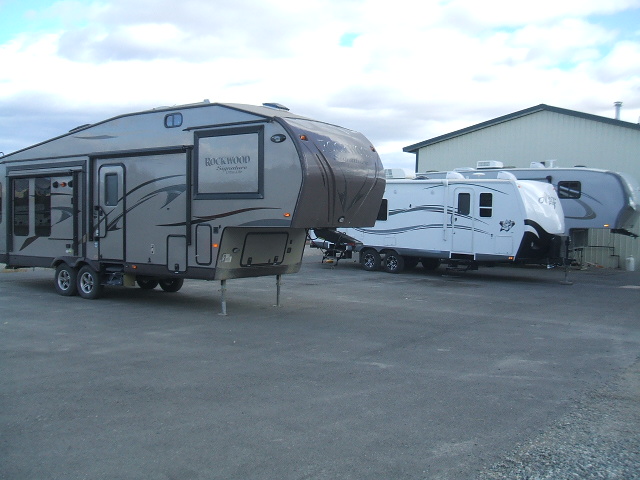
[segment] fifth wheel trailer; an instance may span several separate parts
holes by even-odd
[[[296,115],[276,103],[259,106],[205,102],[126,114],[74,129],[67,133],[0,158],[0,261],[11,267],[48,267],[56,269],[55,286],[59,294],[98,298],[103,285],[130,285],[137,281],[141,288],[153,288],[159,284],[165,291],[177,291],[186,278],[216,280],[293,273],[299,271],[308,228],[374,225],[385,183],[381,161],[373,146],[361,133]]]
[[[396,273],[421,261],[425,268],[435,267],[441,262],[475,268],[481,263],[518,262],[550,263],[561,259],[561,237],[565,229],[563,212],[554,187],[540,182],[517,180],[507,172],[492,180],[468,180],[455,173],[449,178],[434,180],[388,180],[378,219],[373,227],[338,228],[338,232],[344,234],[343,243],[360,252],[361,266],[370,271],[382,267],[390,273]],[[322,235],[322,230],[316,230],[317,235]]]

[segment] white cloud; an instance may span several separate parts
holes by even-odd
[[[298,113],[363,131],[378,148],[386,165],[413,168],[414,157],[401,152],[403,146],[540,103],[610,116],[614,100],[624,100],[623,118],[637,119],[640,114],[639,68],[640,62],[640,37],[620,39],[620,32],[597,23],[589,16],[611,14],[634,8],[623,15],[640,13],[640,0],[584,1],[553,2],[545,0],[524,5],[508,1],[437,0],[388,2],[380,0],[310,0],[302,4],[293,0],[217,2],[206,0],[184,0],[178,4],[164,0],[104,0],[92,3],[62,0],[36,16],[60,19],[62,27],[46,32],[25,32],[0,47],[0,62],[11,67],[0,70],[0,149],[6,152],[44,139],[53,129],[57,135],[82,123],[102,120],[116,114],[154,107],[209,99],[244,103],[281,102]],[[354,39],[348,46],[340,45],[345,33]]]

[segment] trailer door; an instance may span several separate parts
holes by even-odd
[[[95,239],[99,242],[99,255],[100,259],[119,260],[124,260],[124,236],[126,225],[126,203],[124,193],[124,184],[125,178],[123,165],[102,165],[99,169],[97,195],[97,200],[94,205],[94,215],[93,213]]]
[[[454,210],[452,216],[452,244],[451,253],[474,254],[474,193],[473,189],[462,187],[458,187],[453,189],[454,196],[453,200]]]

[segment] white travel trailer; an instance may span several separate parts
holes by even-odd
[[[0,261],[10,267],[34,266],[55,268],[55,286],[59,294],[96,298],[104,285],[137,285],[147,289],[159,285],[166,291],[177,291],[185,278],[221,280],[225,279],[294,273],[300,269],[307,229],[315,227],[366,226],[374,223],[386,182],[380,158],[371,144],[361,133],[292,114],[276,103],[263,106],[205,103],[170,107],[122,115],[95,124],[78,127],[68,133],[0,158]]]
[[[504,167],[501,161],[479,161],[476,168],[457,168],[456,172],[469,179],[483,179],[496,178],[501,172],[508,171],[518,179],[543,181],[555,185],[564,212],[567,232],[596,228],[608,229],[615,233],[636,236],[632,231],[638,223],[640,211],[640,187],[637,180],[627,174],[599,169],[581,167],[561,168],[536,162],[532,163],[530,168],[522,168]],[[418,174],[418,178],[445,178],[448,172],[427,172]]]
[[[366,270],[375,270],[382,266],[390,273],[396,273],[421,261],[425,268],[434,268],[442,261],[452,264],[476,268],[478,264],[501,262],[526,262],[547,263],[561,258],[561,236],[565,229],[562,209],[553,185],[532,181],[519,181],[505,172],[496,179],[486,180],[467,180],[456,174],[444,179],[432,180],[387,180],[386,190],[375,226],[368,228],[357,227],[338,230],[350,238],[344,240],[345,244],[355,245],[355,250],[360,252],[360,262]]]

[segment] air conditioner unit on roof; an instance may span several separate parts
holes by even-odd
[[[477,161],[477,169],[488,168],[504,168],[504,166],[503,162],[499,161],[491,160],[487,160],[485,161]]]

